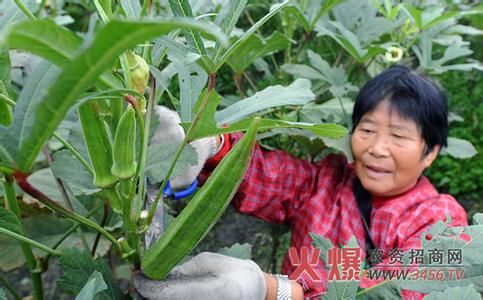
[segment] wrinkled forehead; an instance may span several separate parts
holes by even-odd
[[[400,129],[421,134],[421,128],[418,124],[416,119],[414,115],[406,111],[400,106],[396,105],[392,102],[387,100],[382,100],[374,107],[370,110],[365,113],[361,118],[360,123],[374,123],[383,122],[388,123],[389,126],[396,129]]]

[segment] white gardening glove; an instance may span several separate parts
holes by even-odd
[[[217,153],[219,149],[217,145],[215,137],[208,137],[193,141],[190,143],[195,149],[198,155],[198,164],[189,166],[188,171],[185,175],[176,177],[170,180],[171,187],[174,189],[182,189],[191,185],[201,171],[206,161]],[[154,135],[151,140],[151,144],[160,143],[167,140],[171,140],[182,141],[185,136],[184,130],[179,124],[181,121],[176,111],[171,110],[163,106],[157,106],[153,107],[160,123]]]
[[[221,299],[228,300],[261,300],[265,299],[266,289],[265,279],[263,273],[256,263],[250,260],[239,259],[215,253],[203,252],[185,263],[174,268],[164,280],[160,281],[150,279],[146,277],[140,272],[135,273],[133,279],[137,292],[147,299],[169,299],[186,300],[190,299],[211,300]]]

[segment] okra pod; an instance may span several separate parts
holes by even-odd
[[[199,242],[208,232],[217,221],[236,192],[249,163],[251,155],[256,139],[256,134],[259,124],[259,118],[255,117],[246,134],[220,163],[206,182],[177,218],[170,225],[159,240],[145,252],[141,262],[142,271],[147,276],[153,279],[163,279],[175,265],[179,263]]]
[[[113,158],[113,164],[110,172],[115,176],[122,179],[127,179],[132,177],[135,175],[137,166],[135,159],[136,126],[135,113],[134,109],[129,105],[127,109],[122,116],[116,130],[114,141]]]
[[[78,111],[84,136],[90,159],[94,172],[94,185],[98,187],[105,188],[113,186],[118,180],[118,178],[111,174],[112,160],[112,146],[107,125],[97,112],[96,103],[92,102],[87,102],[80,106]]]

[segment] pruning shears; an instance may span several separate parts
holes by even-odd
[[[189,196],[193,194],[197,189],[198,181],[195,179],[191,185],[185,189],[180,191],[174,191],[171,187],[169,180],[163,192],[163,197],[161,202],[157,206],[152,219],[151,223],[148,228],[145,234],[145,248],[147,249],[159,239],[164,230],[164,200],[169,198],[170,199],[178,200]],[[149,181],[147,178],[147,194],[146,209],[149,210],[155,199],[159,189],[159,185],[149,185]]]

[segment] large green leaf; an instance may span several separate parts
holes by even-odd
[[[359,282],[358,280],[342,281],[338,281],[335,280],[327,282],[327,294],[322,295],[322,299],[354,299],[356,294]],[[334,246],[331,241],[321,235],[310,233],[312,238],[314,247],[320,249],[320,253],[319,255],[322,261],[328,266],[328,250],[335,247]],[[359,248],[356,238],[353,235],[345,247],[355,248]]]
[[[424,292],[443,291],[450,287],[460,287],[472,284],[478,292],[483,292],[483,256],[481,252],[483,245],[483,225],[479,224],[468,226],[448,227],[451,221],[448,216],[446,223],[441,221],[437,222],[426,232],[421,235],[422,247],[424,251],[425,260],[427,263],[430,251],[436,249],[442,252],[442,258],[444,263],[453,270],[464,270],[461,279],[450,278],[449,272],[450,268],[444,270],[444,280],[399,280],[398,283],[404,289]],[[461,249],[461,263],[457,262],[452,262],[448,263],[448,249]],[[403,260],[409,262],[409,254],[405,253]],[[420,267],[418,271],[429,270],[431,266],[427,267]],[[432,238],[428,240],[426,237],[428,233]]]
[[[170,167],[180,143],[177,141],[168,141],[170,140],[157,144],[153,144],[148,147],[148,153],[146,167],[146,173],[149,179],[150,183],[157,183],[164,180]],[[193,147],[187,144],[176,164],[175,168],[171,176],[171,178],[185,174],[189,166],[197,163],[197,154]]]
[[[429,300],[452,300],[456,299],[461,300],[481,300],[481,295],[477,292],[473,286],[470,285],[465,287],[459,287],[449,288],[442,292],[432,292],[427,295],[424,299]]]
[[[53,20],[48,19],[20,22],[8,30],[4,42],[13,48],[25,50],[42,57],[60,66],[66,63],[77,54],[80,49],[82,39],[67,29],[56,24]]]
[[[4,207],[0,206],[0,227],[19,234],[24,234],[24,232],[21,225],[19,220],[15,214],[10,211],[6,210]]]
[[[335,0],[313,1],[299,0],[297,1],[292,1],[292,3],[287,9],[297,20],[302,26],[306,32],[311,31],[322,16],[343,0]]]
[[[196,139],[204,137],[242,131],[246,131],[250,124],[253,117],[247,118],[231,124],[220,124],[224,127],[218,127],[215,121],[215,113],[216,109],[222,98],[215,92],[213,90],[209,96],[208,104],[202,116],[198,126],[193,130],[190,136],[190,139]],[[325,136],[335,138],[339,138],[344,136],[347,134],[347,130],[342,126],[335,124],[317,124],[294,122],[266,119],[260,119],[259,132],[269,130],[276,128],[298,128],[307,130],[320,136]],[[185,130],[187,130],[191,124],[189,123],[181,123]]]
[[[227,62],[233,70],[237,73],[241,73],[248,67],[258,58],[262,57],[271,53],[279,51],[286,48],[290,42],[288,38],[284,35],[277,31],[275,31],[265,42],[262,38],[255,34],[250,36],[245,42],[243,47],[239,47],[234,51],[232,55]]]
[[[474,146],[469,141],[462,139],[452,137],[448,137],[448,145],[446,148],[442,149],[443,154],[448,154],[456,158],[470,158],[474,156],[478,153]]]
[[[474,52],[468,48],[468,45],[460,43],[451,43],[444,51],[443,56],[438,59],[433,59],[433,49],[432,45],[433,43],[432,36],[426,31],[420,35],[419,44],[411,47],[418,58],[421,67],[427,70],[432,71],[435,73],[442,73],[449,70],[455,70],[468,71],[474,69],[479,70],[483,70],[483,66],[478,62],[473,62],[450,64],[450,61],[467,56],[468,56]]]
[[[0,135],[0,140],[5,138],[5,143],[2,143],[14,159],[17,155],[18,150],[20,147],[20,141],[30,133],[35,123],[35,112],[37,107],[41,100],[45,97],[47,90],[45,87],[51,85],[56,79],[60,71],[57,67],[45,61],[43,61],[37,65],[34,71],[29,77],[18,97],[14,113],[14,119],[12,125]]]
[[[8,94],[12,94],[11,79],[11,63],[10,58],[9,51],[8,47],[0,46],[0,81],[2,81]]]
[[[99,272],[107,285],[107,289],[101,290],[95,299],[127,299],[126,295],[124,295],[112,276],[110,269],[105,260],[101,259],[93,260],[89,254],[74,248],[66,249],[60,259],[61,264],[64,274],[57,282],[57,284],[64,292],[75,295],[79,293],[88,281],[92,273],[96,271]]]
[[[278,85],[268,87],[248,98],[241,100],[234,104],[215,114],[215,118],[218,125],[226,123],[231,124],[255,113],[260,112],[269,108],[291,105],[303,105],[316,98],[313,92],[312,94],[310,81],[306,79],[297,79],[291,84],[285,87]]]
[[[97,271],[94,271],[89,278],[87,282],[79,293],[75,298],[75,300],[88,300],[97,299],[101,297],[96,296],[101,292],[107,289],[107,286],[103,279],[102,274]]]
[[[77,35],[63,27],[59,26],[49,19],[42,19],[44,20],[30,21],[23,22],[8,30],[8,34],[5,38],[5,42],[13,48],[25,50],[42,57],[54,64],[61,67],[76,56],[79,52],[82,41]],[[114,88],[121,88],[121,82],[109,72],[105,72],[101,77],[101,81],[109,87]]]
[[[206,50],[200,35],[199,32],[190,29],[186,29],[184,34],[190,49],[201,56],[206,55]],[[188,0],[169,0],[169,4],[175,16],[182,17],[188,19],[194,19],[193,13],[190,5]]]
[[[54,153],[53,156],[53,162],[51,168],[54,176],[62,180],[62,181],[70,190],[74,196],[85,195],[93,195],[101,190],[93,185],[93,177],[75,157],[67,150],[62,150]]]
[[[270,12],[263,17],[252,26],[238,39],[216,60],[214,61],[215,67],[213,71],[217,70],[225,63],[227,59],[231,57],[238,48],[246,43],[249,37],[253,35],[258,29],[270,19],[281,10],[288,5],[290,1],[284,1],[284,2],[276,4],[272,6]]]
[[[26,235],[28,237],[47,246],[52,247],[64,234],[70,228],[76,223],[66,219],[60,219],[52,215],[43,215],[32,218],[28,218],[22,220]],[[20,244],[15,240],[4,236],[0,236],[0,269],[7,272],[25,264],[25,259]],[[59,247],[61,250],[74,247],[81,249],[83,247],[78,233],[74,231]],[[101,256],[106,254],[110,247],[110,242],[103,238],[101,238],[96,252]],[[97,232],[89,231],[84,230],[83,234],[87,241],[89,246],[92,246],[96,238]],[[31,248],[36,257],[45,257],[46,253],[35,248]]]
[[[218,14],[215,20],[215,24],[221,27],[222,32],[229,37],[241,14],[247,3],[247,0],[232,0],[228,1],[228,5],[224,5]],[[222,52],[222,48],[218,42],[215,47],[215,55],[213,59],[215,62]]]
[[[341,23],[334,21],[327,22],[337,30],[337,31],[329,29],[328,27],[320,26],[318,28],[318,35],[327,35],[334,39],[341,46],[354,57],[355,60],[360,63],[363,63],[374,57],[379,54],[383,53],[387,50],[379,46],[369,46],[368,48],[364,48],[357,36],[346,28]]]
[[[5,28],[9,25],[15,22],[21,21],[28,18],[19,8],[16,3],[12,0],[6,1],[0,1],[0,28]],[[37,1],[33,0],[22,0],[22,3],[31,11],[35,9],[38,5]]]
[[[395,282],[391,281],[385,281],[381,283],[366,289],[360,290],[356,295],[356,300],[367,300],[388,299],[400,299],[401,297],[400,292],[400,288]]]
[[[139,18],[142,9],[139,1],[137,0],[121,0],[120,3],[125,13],[127,19],[129,19],[134,20]]]
[[[134,46],[138,43],[180,28],[200,31],[201,30],[220,40],[224,40],[224,36],[220,33],[218,28],[201,24],[194,21],[173,19],[168,21],[133,22],[119,21],[112,21],[100,30],[90,47],[84,50],[79,56],[65,64],[61,73],[56,81],[50,87],[47,94],[41,101],[37,107],[34,121],[36,125],[28,135],[20,141],[20,147],[17,159],[20,169],[29,170],[38,152],[63,118],[78,96],[95,81],[99,75],[113,64],[119,55],[129,48]],[[34,20],[29,23],[35,24]]]

